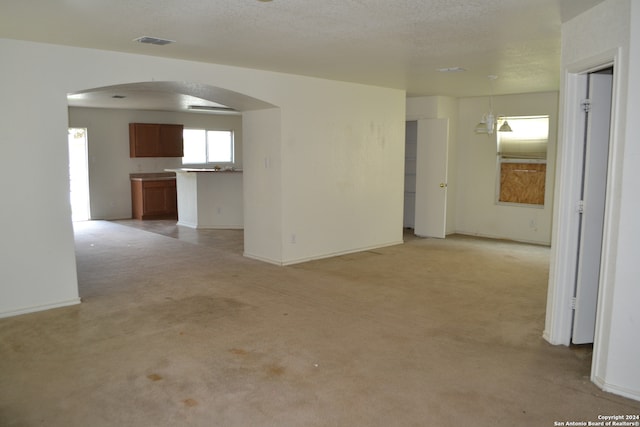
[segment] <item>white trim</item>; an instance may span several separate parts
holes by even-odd
[[[241,224],[227,224],[225,225],[198,225],[193,228],[200,230],[243,230],[244,226]]]
[[[549,247],[549,243],[545,241],[539,241],[524,239],[517,239],[500,235],[481,233],[470,232],[458,230],[446,234],[451,235],[455,234],[472,237],[476,237],[496,240],[500,240],[513,242],[517,243],[530,244],[538,246],[542,246]],[[534,205],[525,205],[519,204],[515,206],[524,207],[529,207]]]
[[[265,257],[257,255],[254,255],[245,251],[243,254],[244,257],[255,260],[268,263],[274,265],[281,266],[285,265],[282,262],[275,259]]]
[[[80,304],[82,300],[79,298],[74,298],[72,299],[53,303],[24,307],[19,309],[4,311],[0,312],[0,318],[4,318],[9,317],[41,311],[57,308]]]
[[[631,399],[635,400],[640,401],[640,392],[637,390],[630,389],[607,383],[600,377],[592,377],[592,381],[605,392],[609,392],[618,395]]]
[[[564,95],[561,100],[560,116],[561,118],[557,148],[556,171],[556,182],[554,198],[554,208],[550,261],[549,283],[546,321],[544,337],[552,344],[570,345],[572,322],[572,311],[570,304],[574,292],[575,276],[575,267],[577,262],[578,214],[575,207],[580,195],[580,181],[574,178],[581,173],[580,154],[583,148],[583,143],[573,143],[578,138],[583,139],[584,117],[578,107],[582,91],[580,86],[586,84],[586,77],[565,70],[564,79]]]
[[[575,266],[577,262],[577,244],[579,232],[575,206],[579,198],[579,180],[574,178],[581,172],[581,164],[577,161],[583,148],[581,144],[571,144],[581,135],[584,128],[584,117],[579,107],[582,98],[580,84],[586,84],[586,74],[614,65],[614,83],[613,98],[617,100],[619,88],[616,83],[618,72],[617,65],[620,64],[620,49],[612,49],[576,63],[566,66],[563,74],[564,88],[560,111],[561,118],[557,148],[556,184],[554,198],[554,210],[546,323],[543,337],[552,344],[570,345],[573,313],[570,306],[574,291],[575,277]],[[611,168],[608,173],[607,199],[606,206],[607,218],[611,218],[611,191],[613,178]],[[606,268],[605,259],[609,259],[610,241],[605,249],[603,244],[602,264]],[[609,167],[614,156],[616,141],[612,138],[610,144],[610,152]],[[611,227],[605,223],[603,242],[608,240]],[[612,130],[614,126],[616,107],[612,104]],[[600,291],[603,287],[601,282]]]
[[[310,261],[328,258],[362,252],[369,251],[386,247],[400,245],[404,244],[403,239],[398,241],[391,242],[384,244],[371,246],[348,250],[344,251],[340,251],[318,256],[300,258],[282,262],[283,266],[291,265]]]
[[[581,165],[576,160],[582,150],[581,144],[572,144],[584,128],[584,118],[579,106],[581,89],[578,84],[584,84],[587,74],[610,66],[614,67],[612,95],[612,102],[604,227],[602,241],[601,263],[591,375],[591,380],[604,390],[636,399],[640,397],[636,393],[605,383],[606,360],[609,347],[609,321],[611,317],[610,299],[613,292],[615,271],[615,252],[617,237],[617,224],[615,220],[619,215],[619,205],[616,201],[615,190],[619,185],[620,173],[615,166],[621,162],[623,140],[618,137],[619,119],[621,48],[609,50],[565,67],[563,74],[564,88],[560,112],[563,118],[558,147],[556,190],[554,200],[555,211],[554,215],[546,322],[543,338],[552,344],[570,345],[572,329],[572,315],[571,302],[574,290],[577,256],[577,245],[579,233],[575,205],[579,197],[579,180],[575,178],[581,173]]]
[[[369,251],[386,247],[405,244],[403,240],[383,244],[344,251],[336,252],[318,256],[298,258],[296,259],[285,261],[278,261],[273,259],[256,256],[246,252],[242,253],[245,257],[281,266],[287,266],[306,262],[316,260],[329,258],[362,252]]]
[[[214,230],[218,229],[223,230],[243,230],[245,225],[241,224],[235,224],[213,225],[208,225],[194,224],[190,222],[178,221],[176,225],[185,227],[193,229],[204,230]]]
[[[611,305],[615,285],[616,261],[616,253],[618,234],[618,219],[620,215],[620,205],[619,198],[617,193],[621,187],[621,167],[615,166],[623,164],[624,144],[624,138],[619,135],[618,129],[622,128],[619,103],[621,99],[620,74],[622,49],[616,49],[612,54],[612,58],[608,65],[614,68],[613,73],[609,153],[604,223],[603,228],[602,249],[596,319],[596,325],[592,360],[591,377],[594,382],[598,378],[605,377],[607,357],[609,350],[610,323],[613,309]],[[631,397],[624,389],[605,383],[603,390],[625,395]],[[640,400],[640,395],[636,394],[634,399]]]
[[[181,226],[183,226],[189,228],[196,229],[198,228],[196,223],[188,222],[186,222],[182,220],[178,220],[176,224],[176,225]]]

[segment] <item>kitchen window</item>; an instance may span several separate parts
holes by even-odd
[[[234,163],[234,144],[233,131],[221,130],[189,129],[183,129],[183,138],[184,156],[182,159],[182,165],[213,165]]]
[[[547,158],[547,149],[549,126],[549,116],[536,116],[524,117],[505,117],[513,132],[498,132],[498,156],[497,203],[502,204],[512,204],[544,207]]]

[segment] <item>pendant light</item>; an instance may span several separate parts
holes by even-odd
[[[493,83],[498,77],[495,75],[489,75],[488,77],[490,84],[490,97],[489,112],[484,114],[480,122],[476,125],[474,130],[476,133],[492,135],[493,134],[497,124],[497,120],[505,116],[496,116],[493,112]],[[513,132],[507,121],[505,120],[497,131],[501,132]]]
[[[500,132],[512,132],[512,129],[508,123],[509,122],[505,119],[503,123],[498,130]]]

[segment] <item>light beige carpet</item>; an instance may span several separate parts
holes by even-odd
[[[640,413],[640,403],[602,392],[589,381],[590,357],[588,348],[553,347],[541,338],[544,322],[548,269],[548,248],[458,236],[442,240],[410,238],[402,245],[281,268],[241,257],[241,232],[209,233],[198,242],[192,231],[183,230],[183,240],[160,234],[164,228],[149,232],[118,223],[97,222],[76,223],[76,236],[81,305],[0,320],[0,426],[502,426],[553,426],[555,421],[596,420],[599,414]]]

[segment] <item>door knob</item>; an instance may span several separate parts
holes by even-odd
[[[446,184],[444,183],[440,183],[440,188],[445,188],[446,186]]]

